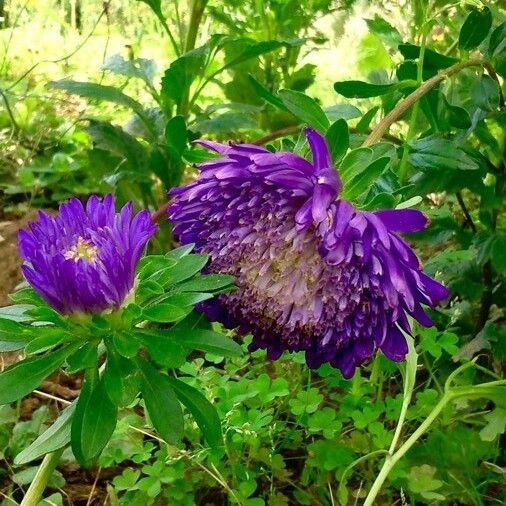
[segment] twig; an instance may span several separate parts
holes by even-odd
[[[165,216],[168,208],[170,204],[170,200],[161,206],[155,211],[151,214],[151,219],[154,223],[158,222],[161,218]]]
[[[327,482],[329,493],[330,498],[331,502],[331,506],[335,506],[335,503],[332,490],[332,486],[331,486],[330,482]]]
[[[377,142],[383,137],[393,123],[400,117],[413,105],[433,88],[443,81],[447,78],[455,74],[468,67],[477,66],[484,66],[485,62],[481,59],[472,59],[467,61],[461,62],[441,71],[436,75],[424,82],[414,91],[397,104],[397,106],[388,113],[372,131],[363,143],[363,146],[368,146]]]
[[[95,492],[97,483],[102,469],[103,468],[99,467],[91,489],[89,494],[88,499],[86,503],[86,506],[90,506],[92,501],[94,492]]]
[[[301,130],[301,125],[292,125],[272,132],[252,141],[252,144],[259,145],[264,145],[271,141],[275,140],[282,137],[297,133]],[[403,142],[397,137],[388,133],[383,134],[383,138],[391,142],[399,145]],[[352,134],[363,133],[358,131],[356,127],[352,127],[348,129]],[[368,129],[365,133],[369,134],[374,130]]]
[[[70,405],[72,403],[71,402],[61,398],[36,389],[36,390],[33,391],[33,393],[42,397],[45,398],[59,402],[66,405]]]
[[[79,390],[75,390],[58,384],[51,381],[44,381],[39,388],[41,391],[48,393],[56,394],[61,397],[67,400],[71,401],[79,396]]]
[[[484,290],[481,299],[480,308],[475,330],[477,333],[482,330],[486,323],[489,315],[492,304],[493,299],[492,295],[492,268],[491,261],[489,260],[483,265],[482,276],[482,282],[484,286]]]
[[[253,141],[252,140],[252,144],[259,145],[264,145],[269,142],[288,135],[294,134],[299,132],[301,127],[300,125],[292,125],[287,127],[274,131],[259,138]]]
[[[466,222],[470,227],[475,234],[477,230],[477,229],[467,208],[463,199],[462,195],[460,191],[457,191],[456,194],[457,200],[461,208],[466,219]]]
[[[0,94],[2,97],[4,101],[6,110],[10,119],[14,133],[16,133],[20,131],[20,127],[16,120],[13,112],[7,97],[3,90],[0,87]]]

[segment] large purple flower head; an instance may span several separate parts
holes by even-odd
[[[340,369],[345,377],[352,377],[355,368],[371,356],[379,347],[390,360],[402,361],[407,353],[407,344],[401,329],[410,333],[408,314],[427,327],[432,324],[421,305],[432,307],[448,295],[446,288],[423,273],[416,255],[398,234],[419,231],[426,225],[426,217],[417,210],[382,210],[371,212],[356,209],[347,201],[339,198],[342,182],[332,165],[325,139],[314,130],[307,129],[306,134],[312,153],[312,163],[290,152],[272,153],[261,147],[246,144],[226,145],[200,140],[202,146],[221,154],[221,158],[200,164],[200,176],[192,183],[170,191],[174,198],[168,210],[169,220],[175,224],[174,231],[183,244],[195,242],[196,250],[210,254],[209,271],[235,274],[239,290],[223,295],[206,304],[205,310],[210,317],[254,336],[251,349],[266,348],[269,358],[276,359],[285,351],[305,351],[307,365],[317,367],[326,362]]]
[[[59,213],[55,218],[40,210],[37,221],[30,223],[27,230],[19,231],[19,247],[21,256],[25,262],[22,267],[25,278],[40,296],[60,313],[67,314],[77,312],[94,313],[119,307],[133,286],[136,266],[150,237],[156,232],[156,226],[152,222],[148,211],[144,210],[133,216],[132,204],[128,203],[116,214],[114,196],[108,194],[102,201],[96,196],[90,196],[85,209],[76,197],[59,206]]]

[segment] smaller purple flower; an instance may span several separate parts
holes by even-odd
[[[76,197],[60,205],[58,215],[54,217],[40,210],[38,220],[29,224],[27,229],[18,232],[19,250],[23,260],[22,271],[27,281],[44,300],[61,314],[68,314],[77,312],[95,313],[120,307],[134,285],[135,270],[145,246],[157,229],[146,209],[133,216],[131,201],[116,214],[114,197],[110,194],[101,200],[96,195],[89,198],[85,208]]]

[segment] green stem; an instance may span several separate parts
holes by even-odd
[[[40,501],[48,482],[52,475],[57,465],[64,450],[64,448],[51,453],[46,454],[33,480],[20,505],[21,506],[36,506]]]
[[[0,89],[0,95],[3,99],[5,104],[5,107],[10,119],[14,133],[16,133],[20,131],[20,129],[19,125],[16,120],[8,99],[8,98],[1,88]]]
[[[352,384],[351,393],[354,398],[357,399],[360,397],[360,393],[362,380],[360,368],[356,368],[354,375],[352,379]]]
[[[190,18],[185,45],[185,52],[192,51],[195,47],[199,29],[205,8],[209,0],[193,0]],[[194,102],[193,98],[190,102],[190,89],[187,88],[177,108],[177,112],[185,118],[187,118]]]
[[[394,435],[390,446],[388,452],[391,456],[394,452],[400,437],[409,406],[412,398],[414,384],[410,384],[407,379],[405,381],[405,389],[403,398],[403,402],[401,408],[398,421]]]
[[[421,102],[416,101],[413,106],[410,119],[408,131],[403,146],[403,150],[401,160],[399,166],[399,178],[401,185],[405,182],[408,168],[409,143],[416,133],[416,125]],[[417,66],[417,86],[421,85],[423,81],[423,69],[425,52],[427,35],[427,25],[424,25],[420,47],[420,51]]]
[[[200,24],[202,19],[205,8],[209,0],[193,0],[190,19],[185,45],[185,53],[195,48],[196,41]]]
[[[389,453],[386,457],[382,467],[367,496],[363,506],[371,506],[375,504],[375,500],[383,484],[394,466],[407,452],[428,429],[448,403],[453,400],[462,397],[470,399],[487,398],[496,398],[504,395],[504,392],[499,392],[498,387],[506,387],[506,380],[498,380],[494,381],[465,387],[454,387],[445,391],[442,397],[427,417],[395,453]],[[473,366],[472,362],[465,364],[457,369],[453,378],[467,368]],[[447,386],[451,383],[447,381]]]
[[[165,18],[157,13],[157,16],[162,26],[169,37],[170,40],[175,53],[178,58],[181,54],[181,52],[175,39],[167,23]]]
[[[394,466],[415,443],[429,428],[433,422],[451,399],[452,399],[453,395],[446,392],[428,416],[417,429],[395,453],[387,455],[387,456],[380,472],[377,476],[362,506],[372,506],[375,504],[375,500],[385,480]]]

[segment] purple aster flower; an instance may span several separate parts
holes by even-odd
[[[352,377],[355,368],[373,355],[377,347],[391,360],[402,361],[407,353],[407,344],[402,331],[411,332],[407,314],[428,327],[432,324],[421,305],[432,307],[449,295],[446,288],[422,272],[416,254],[398,234],[420,231],[428,221],[421,212],[413,209],[368,211],[358,210],[349,202],[338,197],[341,187],[339,175],[333,167],[324,137],[308,128],[306,134],[312,153],[312,163],[292,153],[284,152],[273,153],[259,146],[246,144],[226,145],[208,141],[197,141],[223,157],[200,164],[200,176],[193,182],[170,192],[174,198],[168,210],[169,220],[175,224],[174,232],[183,244],[195,242],[196,250],[210,254],[209,271],[235,275],[239,289],[207,302],[204,308],[210,318],[253,335],[251,349],[265,348],[269,357],[276,360],[284,351],[304,351],[308,366],[317,367],[326,362],[340,369],[345,377]]]
[[[155,233],[157,227],[152,222],[148,210],[142,210],[134,216],[132,212],[132,204],[128,203],[116,214],[114,196],[109,194],[102,201],[96,196],[90,196],[85,209],[76,197],[59,206],[59,213],[55,218],[39,210],[38,221],[30,223],[27,230],[21,230],[18,237],[20,254],[25,262],[22,267],[25,278],[40,296],[50,305],[62,314],[78,312],[95,313],[110,308],[118,308],[133,287],[136,266],[150,237]]]

